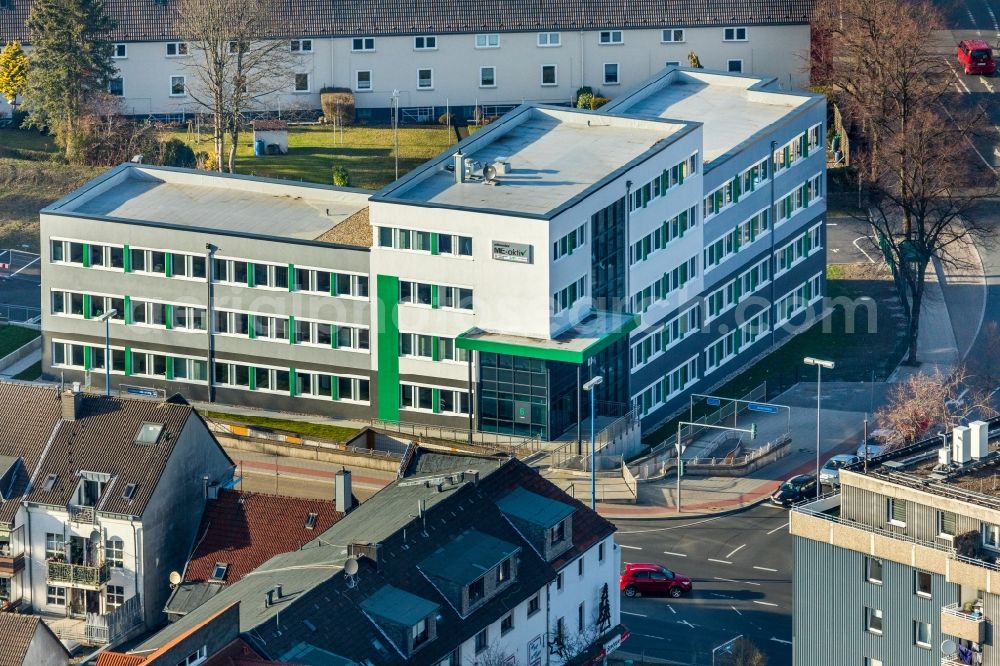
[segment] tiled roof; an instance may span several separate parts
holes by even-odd
[[[196,542],[197,546],[187,567],[184,580],[190,582],[209,581],[216,562],[229,564],[223,583],[231,584],[241,579],[248,573],[276,555],[295,550],[312,540],[342,518],[344,514],[336,510],[334,501],[285,497],[260,493],[249,493],[222,489],[217,500],[207,502]],[[305,520],[309,513],[317,513],[314,529],[305,528]]]
[[[806,23],[815,0],[600,0],[496,0],[489,2],[461,0],[283,0],[277,16],[268,27],[269,34],[276,37],[310,36],[314,37],[435,33],[509,32],[545,30],[591,30],[603,28],[646,28],[715,25],[753,25]],[[182,37],[176,0],[106,0],[107,13],[118,23],[111,39],[123,41],[161,41]],[[12,0],[12,9],[0,11],[0,43],[10,39],[27,40],[25,24],[31,0]]]
[[[9,500],[4,500],[0,495],[0,523],[12,523],[23,495],[27,488],[29,476],[34,470],[54,428],[61,418],[61,406],[57,392],[50,388],[18,383],[0,382],[0,455],[21,458],[23,464],[12,487]]]
[[[51,632],[39,616],[23,614],[7,613],[0,613],[0,666],[31,666],[24,661],[29,647],[40,625],[43,631]],[[52,635],[53,642],[59,641]],[[63,657],[68,657],[68,653],[64,653]]]
[[[145,657],[138,655],[132,655],[121,653],[107,651],[100,654],[97,662],[97,666],[139,666],[146,661]]]

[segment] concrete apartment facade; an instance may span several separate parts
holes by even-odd
[[[770,80],[671,67],[598,113],[526,104],[377,193],[124,164],[45,209],[41,214],[44,372],[103,386],[104,311],[118,310],[110,325],[113,385],[155,386],[205,400],[361,419],[376,417],[555,439],[578,420],[579,386],[594,373],[606,377],[599,394],[602,416],[616,418],[633,409],[646,426],[662,421],[685,401],[687,393],[717,384],[819,312],[824,286],[825,103],[819,96],[778,92]]]
[[[1000,514],[994,483],[998,444],[986,441],[996,421],[957,427],[943,450],[939,436],[871,462],[866,473],[862,466],[840,472],[840,492],[793,507],[790,525],[795,544],[795,572],[794,664],[848,664],[920,666],[955,664],[1000,665],[993,624],[1000,611],[1000,598],[997,594]]]
[[[807,86],[811,3],[798,0],[771,0],[750,8],[730,0],[707,10],[680,5],[663,10],[632,3],[604,10],[585,3],[561,2],[541,6],[522,0],[497,13],[487,5],[451,2],[338,7],[339,2],[322,9],[298,0],[266,29],[270,38],[287,41],[289,60],[280,81],[269,81],[265,87],[279,91],[257,99],[258,111],[319,110],[319,90],[330,85],[355,91],[360,119],[385,119],[395,90],[405,120],[416,122],[435,121],[448,105],[469,117],[477,104],[490,116],[525,102],[569,104],[580,86],[591,86],[612,99],[668,65],[687,64],[689,51],[697,54],[705,68],[776,78],[782,89]],[[191,114],[200,110],[193,98],[198,79],[190,66],[195,48],[183,40],[180,16],[168,0],[154,3],[131,1],[110,4],[107,10],[118,26],[111,35],[118,74],[110,89],[122,97],[124,112],[138,116]],[[13,39],[30,42],[24,25],[30,6],[29,0],[0,3],[0,44]]]

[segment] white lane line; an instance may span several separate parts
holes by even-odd
[[[655,639],[658,640],[665,640],[663,637],[638,633],[633,632],[632,635]]]
[[[687,557],[687,555],[685,554],[674,552],[668,551],[664,551],[664,555],[665,554],[678,557]]]
[[[623,611],[619,612],[623,615],[627,615],[645,618],[645,617],[649,617],[647,616],[648,615],[631,612]]]
[[[742,614],[735,606],[731,606],[731,609],[734,610],[737,614],[742,616]]]
[[[774,534],[776,532],[783,529],[789,525],[789,521],[780,526],[766,533],[768,535]]]
[[[995,93],[996,91],[987,79],[981,76],[980,80],[990,93]]]
[[[987,160],[979,150],[970,137],[966,135],[965,138],[973,150],[985,165],[991,170],[995,172],[997,168]],[[954,117],[945,105],[940,105],[944,111],[952,122],[957,124]]]
[[[853,245],[867,258],[870,263],[875,264],[876,262],[858,243],[859,240],[867,240],[867,237],[865,236],[857,238],[853,241]]]
[[[773,568],[757,566],[752,567],[757,570],[772,572],[777,572],[777,570]]]
[[[965,93],[971,93],[971,91],[957,71],[952,64],[948,59],[945,58],[943,59],[950,70],[954,75],[956,79],[958,87],[959,85],[961,93],[963,88]]]
[[[757,600],[753,600],[753,603],[756,604],[764,606],[772,607],[776,607],[779,605],[778,604],[770,602],[761,601]]]
[[[712,558],[707,558],[709,562],[710,561],[724,564],[731,565],[732,563],[733,562],[725,560]]]
[[[640,547],[626,545],[622,544],[617,544],[622,548],[636,550],[642,550],[642,548]]]
[[[714,577],[715,580],[732,583],[738,584],[741,582],[736,580],[718,577]]]
[[[726,559],[730,558],[736,553],[740,550],[746,547],[747,543],[742,545],[736,548],[726,555]]]
[[[838,226],[838,223],[827,222],[827,226]]]
[[[790,645],[792,645],[792,641],[785,640],[774,637],[771,637],[770,640],[776,642],[783,644]]]
[[[677,621],[678,624],[682,624],[687,626],[691,629],[695,629],[696,627],[695,625],[686,620],[680,620],[682,621]]]
[[[667,608],[672,612],[670,613],[676,614],[676,610],[670,605],[668,603]]]
[[[733,597],[732,596],[719,593],[710,592],[709,595],[716,598],[720,598],[733,599]]]
[[[653,528],[628,531],[621,531],[617,534],[636,534],[656,532],[667,531],[689,527],[726,518],[728,516],[715,516],[713,517],[685,524],[659,528]]]

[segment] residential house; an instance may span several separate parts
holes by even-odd
[[[70,656],[68,651],[58,638],[38,616],[12,613],[0,613],[0,666],[66,666]]]

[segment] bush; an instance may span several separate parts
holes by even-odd
[[[320,90],[321,106],[327,123],[338,123],[345,126],[353,124],[355,120],[355,98],[353,92],[346,88],[327,87]]]
[[[591,108],[591,103],[594,98],[593,92],[585,92],[578,95],[577,100],[577,108],[586,109]]]
[[[171,139],[161,144],[160,165],[188,168],[193,168],[197,166],[197,158],[193,150],[185,143],[179,139],[175,138]]]
[[[601,107],[610,102],[610,99],[605,97],[599,96],[594,96],[590,99],[590,103],[589,107],[591,110],[595,110]]]
[[[698,56],[694,51],[690,51],[687,57],[689,64],[690,68],[703,68],[703,67]]]
[[[351,187],[351,182],[349,172],[345,167],[337,165],[332,168],[332,175],[333,185],[339,187]]]
[[[201,168],[208,171],[219,171],[219,165],[215,151],[213,150],[203,153],[204,157]]]
[[[455,118],[453,113],[445,113],[438,117],[437,123],[441,125],[445,125],[450,126],[455,124]]]
[[[589,86],[583,86],[576,91],[576,97],[578,98],[583,95],[593,95],[594,93],[593,89]]]

